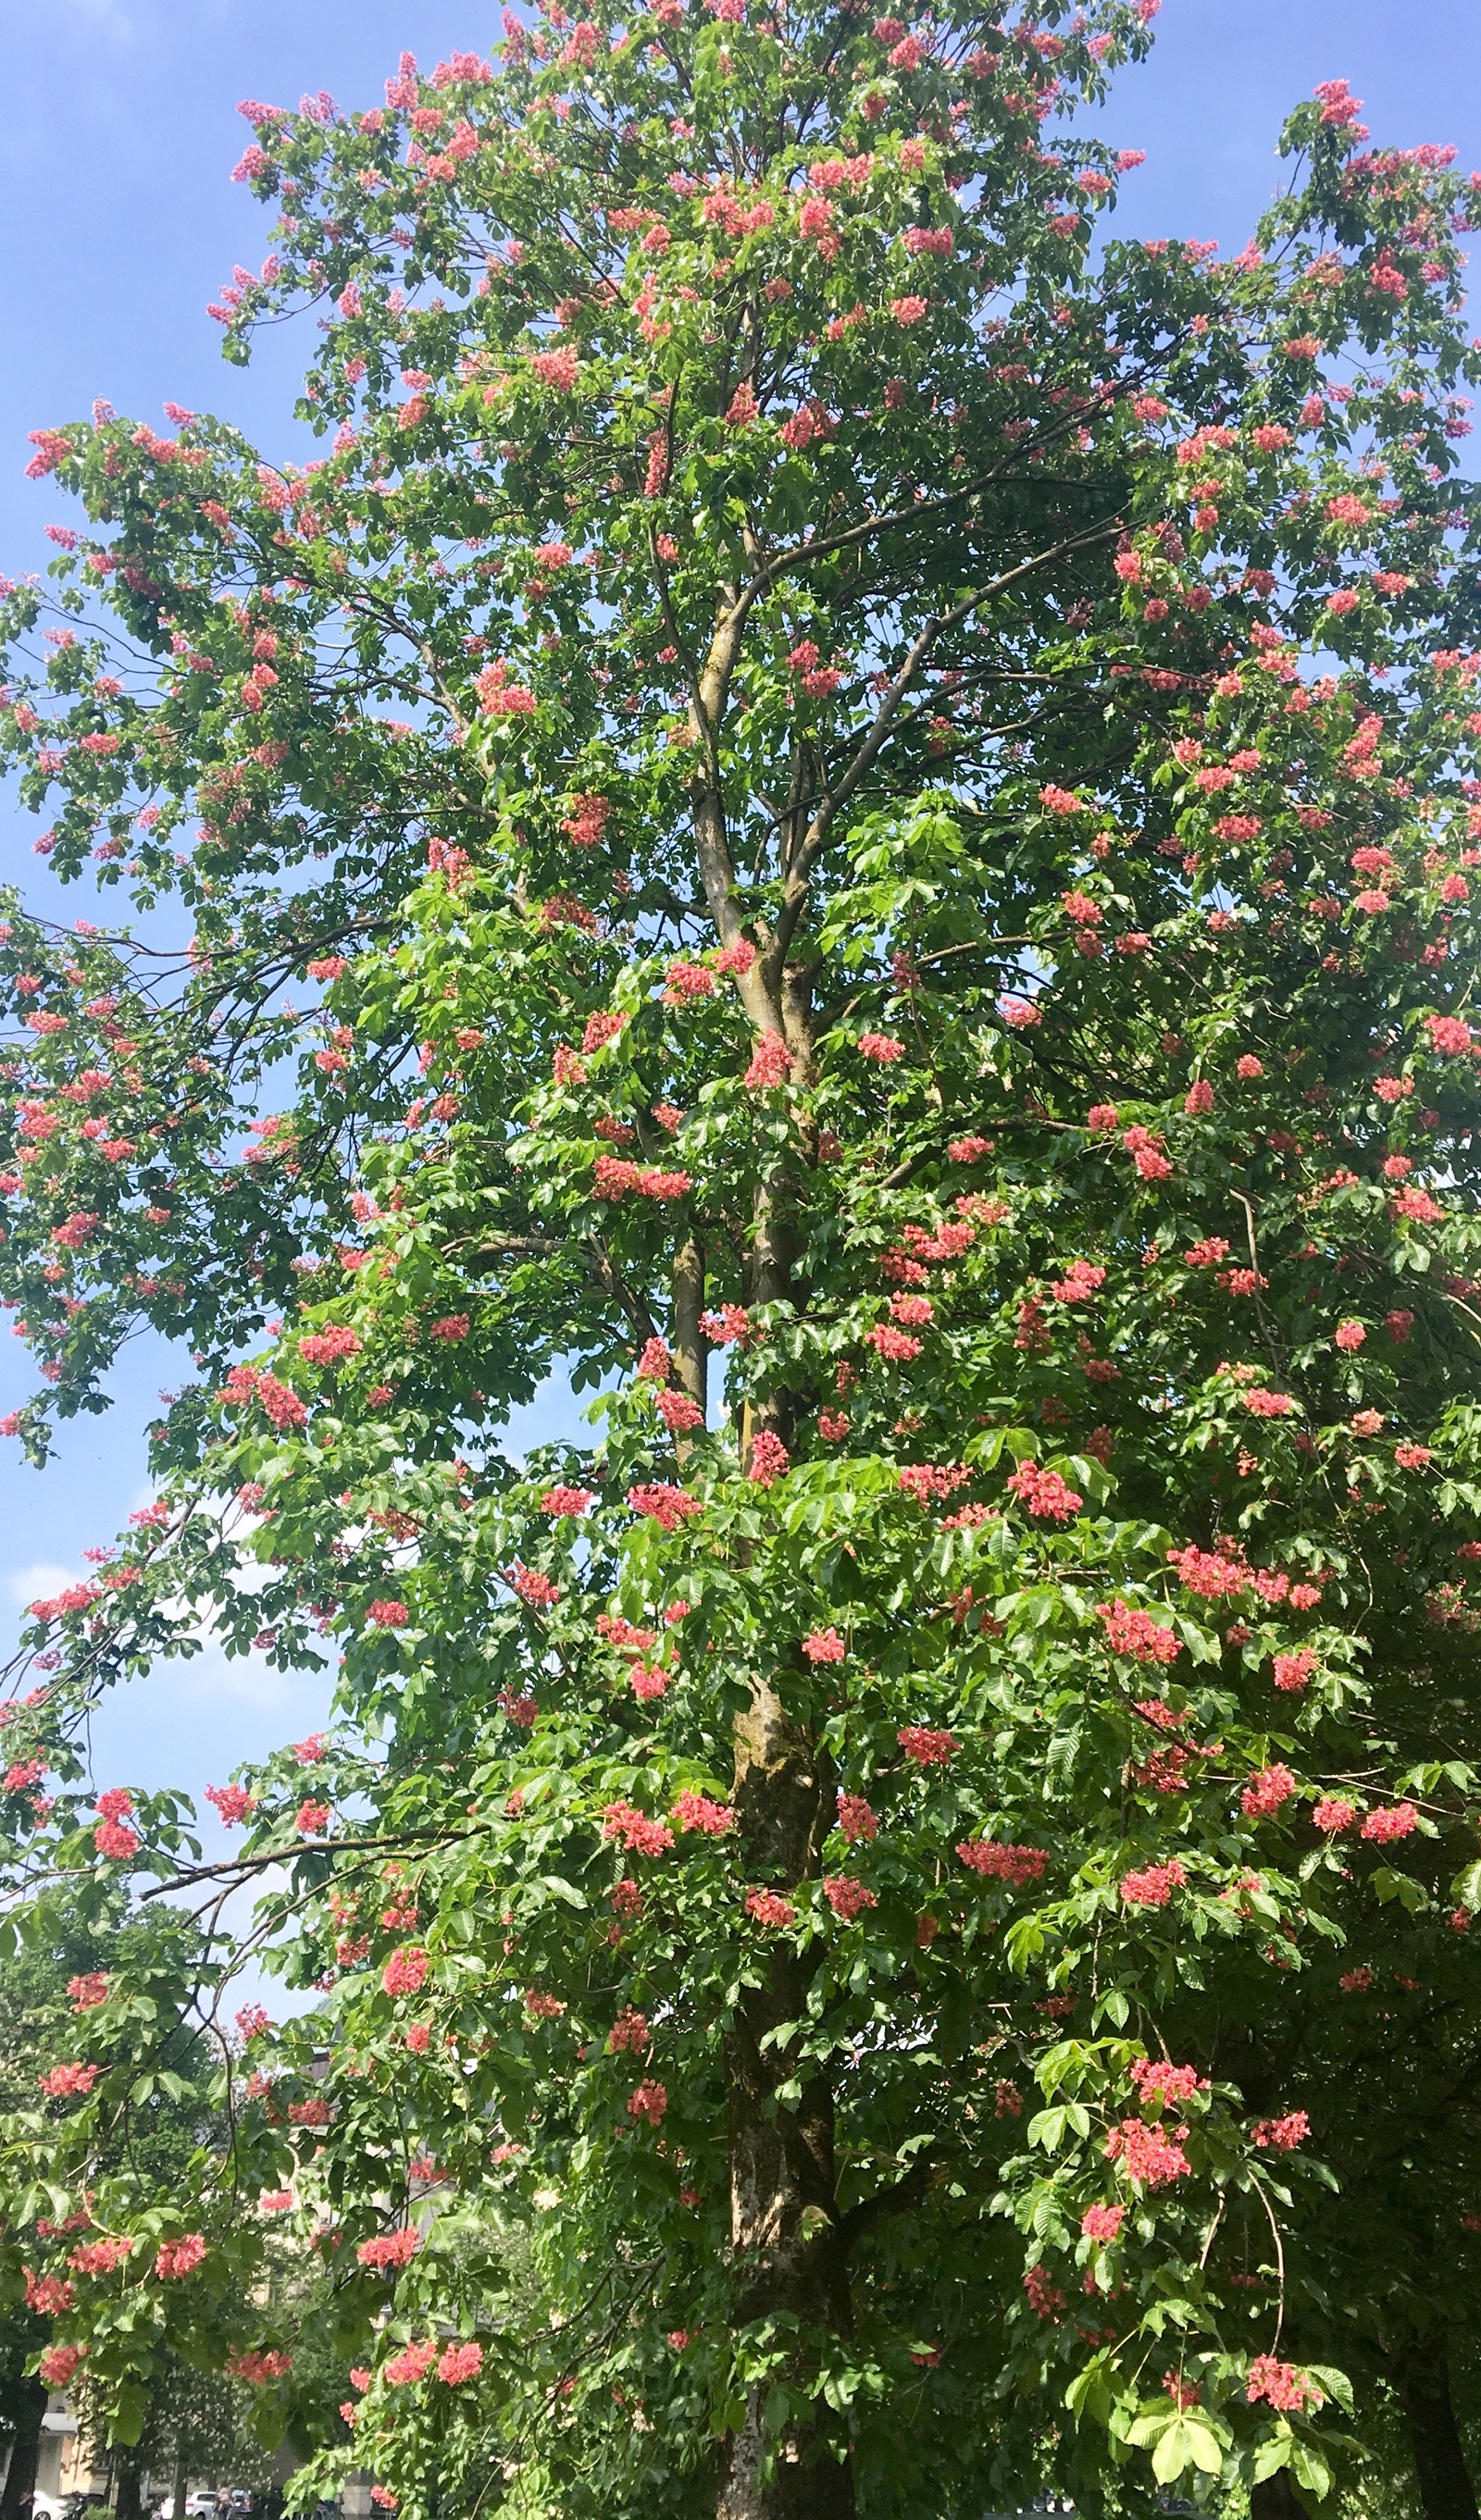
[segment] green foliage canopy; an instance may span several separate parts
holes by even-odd
[[[1365,2125],[1292,2075],[1292,2002],[1330,2055],[1379,1975],[1410,2021],[1474,2022],[1474,1568],[1481,1557],[1475,1195],[1476,526],[1454,454],[1477,362],[1458,329],[1459,244],[1478,202],[1440,151],[1370,150],[1340,81],[1290,117],[1288,188],[1247,250],[1093,240],[1128,161],[1050,127],[1145,48],[1151,9],[944,7],[918,26],[824,6],[562,10],[499,52],[398,72],[375,112],[255,107],[242,176],[280,207],[269,263],[222,294],[229,355],[280,310],[324,310],[301,410],[328,442],[311,468],[274,467],[210,419],[39,430],[34,470],[81,497],[51,590],[10,593],[3,737],[56,870],[130,889],[143,930],[59,932],[13,903],[0,967],[17,1028],[1,1269],[47,1385],[11,1422],[38,1459],[139,1321],[189,1343],[200,1372],[152,1432],[161,1495],[98,1576],[35,1609],[8,1742],[13,1888],[102,1864],[177,1888],[200,1872],[179,1801],[83,1785],[81,1732],[96,1692],[202,1633],[296,1666],[337,1646],[337,1724],[217,1794],[315,2013],[223,2051],[230,2140],[123,2224],[150,2247],[74,2283],[55,2332],[129,2412],[134,2337],[163,2333],[289,2394],[292,2337],[252,2290],[276,2228],[323,2255],[359,2393],[308,2483],[368,2460],[414,2514],[474,2476],[533,2512],[957,2512],[1041,2481],[1081,2501],[1219,2493],[1284,2468],[1318,2500],[1355,2441],[1329,2285],[1367,2281],[1329,2198],[1325,2114],[1357,2166],[1410,2103],[1404,2071],[1373,2075]],[[72,2200],[140,2048],[125,1978],[78,2037],[102,2074],[12,2142],[11,2161]],[[596,1393],[593,1441],[518,1460],[499,1430],[558,1361]]]

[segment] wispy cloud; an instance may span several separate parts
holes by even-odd
[[[1,1579],[8,1597],[20,1610],[28,1607],[31,1601],[58,1594],[78,1580],[73,1571],[61,1565],[46,1561],[37,1561],[7,1573]]]
[[[156,1669],[179,1699],[201,1705],[219,1698],[268,1711],[301,1703],[306,1678],[273,1669],[264,1655],[256,1653],[230,1658],[219,1643],[207,1641],[196,1656],[157,1664]]]
[[[125,48],[134,42],[137,30],[135,21],[125,9],[117,5],[117,0],[51,0],[52,7],[64,22],[82,28],[105,40],[117,49]]]

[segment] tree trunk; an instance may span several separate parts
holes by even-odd
[[[810,1970],[789,1946],[762,1949],[760,1984],[743,1989],[724,2047],[732,2217],[733,2325],[776,2328],[767,2342],[786,2350],[786,2362],[751,2391],[720,2492],[716,2520],[852,2520],[855,2505],[848,2446],[812,2391],[824,2354],[851,2325],[846,2251],[836,2214],[833,2091],[828,2073],[805,2065],[779,2031],[805,2026]],[[784,1892],[819,1872],[821,1852],[834,1819],[832,1767],[788,1709],[782,1691],[806,1686],[800,1662],[758,1681],[734,1732],[734,1802],[749,1880]],[[753,1307],[792,1297],[792,1185],[784,1174],[757,1185],[753,1205],[748,1298]],[[782,1389],[745,1402],[740,1427],[742,1462],[748,1469],[755,1436],[763,1427],[791,1442],[795,1397]],[[805,1042],[805,983],[790,1011],[793,1054]],[[790,2401],[784,2416],[767,2427],[768,2406],[779,2383]],[[798,2096],[783,2100],[781,2086],[799,2081]]]
[[[804,963],[785,965],[783,975],[784,1033],[792,1057],[793,1083],[804,1090],[816,1085],[819,1072],[817,1054],[812,1027],[812,975]]]
[[[751,1244],[748,1273],[748,1307],[782,1301],[792,1294],[791,1265],[793,1252],[790,1206],[791,1185],[783,1177],[770,1182],[758,1182],[753,1196]],[[769,1429],[789,1445],[794,1431],[794,1398],[786,1390],[775,1390],[743,1403],[740,1426],[741,1469],[749,1471],[753,1439],[761,1429]]]
[[[184,2520],[185,2499],[188,2488],[189,2443],[186,2430],[183,2423],[177,2435],[172,2481],[171,2520]]]
[[[120,2449],[116,2455],[117,2492],[114,2506],[115,2520],[140,2520],[141,2503],[142,2463],[136,2449]]]
[[[849,2323],[847,2271],[836,2219],[832,2090],[826,2074],[801,2067],[790,2043],[772,2037],[783,2026],[804,2022],[809,1971],[788,1947],[764,1954],[761,1983],[744,1991],[725,2048],[735,2295],[732,2317],[737,2327],[778,2319],[797,2339],[785,2369],[774,2377],[792,2392],[791,2410],[778,2433],[768,2436],[763,2416],[774,2381],[753,2390],[719,2497],[717,2520],[849,2520],[854,2508],[851,2471],[806,2394],[818,2368],[818,2340],[846,2333]],[[758,1682],[735,1732],[735,1800],[749,1875],[770,1886],[788,1888],[815,1870],[832,1818],[830,1775],[770,1682]],[[800,2076],[802,2092],[793,2101],[778,2098],[778,2086]]]
[[[42,2423],[50,2395],[42,2382],[33,2378],[21,2382],[21,2397],[10,2458],[0,2498],[0,2520],[22,2520],[35,2490]]]
[[[1479,2520],[1476,2497],[1466,2465],[1451,2395],[1448,2363],[1443,2337],[1433,2336],[1402,2358],[1397,2370],[1397,2385],[1404,2410],[1424,2520]]]
[[[1251,2520],[1309,2520],[1296,2495],[1289,2468],[1285,2466],[1253,2487],[1250,2497]]]
[[[707,1415],[708,1345],[700,1326],[705,1290],[705,1261],[703,1247],[692,1233],[676,1255],[673,1272],[672,1335],[674,1366],[681,1389]],[[682,1470],[694,1447],[681,1436],[676,1439],[676,1455]]]

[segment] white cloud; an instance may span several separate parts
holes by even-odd
[[[134,20],[113,0],[52,0],[52,4],[64,19],[121,49],[134,41],[136,30]]]
[[[289,1725],[307,1700],[315,1708],[326,1702],[332,1683],[329,1673],[286,1671],[273,1667],[262,1652],[229,1655],[208,1619],[194,1630],[199,1649],[189,1656],[157,1654],[148,1678],[132,1680],[123,1693],[136,1699],[144,1690],[161,1715],[171,1705],[190,1720],[211,1705],[248,1709],[265,1716],[280,1714]],[[0,1599],[7,1598],[21,1611],[86,1579],[75,1570],[54,1561],[39,1560],[0,1573]],[[242,1568],[239,1590],[248,1596],[270,1581],[271,1569],[248,1562]],[[141,1503],[151,1502],[151,1490],[141,1490]],[[182,1605],[175,1601],[164,1606],[177,1613]]]
[[[6,1592],[18,1608],[26,1609],[32,1600],[56,1595],[79,1580],[71,1570],[49,1561],[38,1561],[10,1572],[2,1578]]]
[[[272,1668],[263,1654],[230,1657],[218,1643],[207,1642],[200,1652],[188,1659],[159,1660],[155,1667],[160,1678],[173,1685],[173,1691],[180,1699],[200,1704],[220,1698],[265,1710],[284,1708],[302,1700],[303,1677]]]

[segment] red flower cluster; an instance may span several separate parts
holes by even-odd
[[[816,1665],[841,1663],[846,1657],[846,1644],[834,1627],[830,1626],[827,1630],[814,1630],[803,1640],[802,1650],[807,1659]]]
[[[541,1570],[527,1568],[517,1561],[510,1571],[508,1580],[518,1598],[531,1608],[546,1609],[554,1607],[561,1598],[560,1588]]]
[[[922,1341],[886,1324],[877,1324],[864,1333],[864,1343],[872,1348],[883,1361],[893,1363],[910,1363],[920,1355]]]
[[[1007,1482],[1009,1491],[1019,1499],[1030,1513],[1041,1518],[1066,1522],[1080,1511],[1085,1499],[1070,1488],[1058,1472],[1042,1468],[1038,1463],[1026,1461],[1018,1465]]]
[[[650,1818],[625,1801],[617,1801],[607,1806],[604,1814],[603,1836],[622,1846],[625,1850],[648,1856],[657,1856],[669,1850],[674,1842],[673,1833],[665,1823]]]
[[[79,2275],[112,2275],[133,2256],[133,2241],[119,2232],[107,2240],[86,2240],[69,2255],[68,2266],[74,2266]]]
[[[1144,1662],[1171,1663],[1182,1650],[1181,1642],[1173,1631],[1158,1624],[1146,1610],[1129,1604],[1119,1597],[1111,1603],[1098,1605],[1096,1615],[1104,1623],[1105,1642],[1112,1653]]]
[[[769,1429],[763,1428],[755,1434],[751,1443],[748,1475],[752,1482],[767,1490],[788,1471],[790,1464],[789,1454],[782,1439]]]
[[[437,2375],[446,2384],[456,2386],[475,2377],[481,2369],[483,2351],[478,2341],[471,2340],[461,2344],[448,2344],[437,2362]]]
[[[1292,2366],[1270,2355],[1253,2357],[1248,2373],[1246,2396],[1249,2403],[1266,2402],[1279,2412],[1304,2412],[1309,2408],[1322,2405],[1322,2393]]]
[[[1135,1167],[1140,1178],[1146,1180],[1161,1180],[1171,1178],[1173,1167],[1160,1143],[1144,1125],[1135,1124],[1122,1132],[1122,1145],[1133,1154]]]
[[[420,2245],[418,2233],[413,2229],[403,2228],[368,2239],[357,2246],[356,2255],[359,2264],[380,2268],[404,2268],[417,2253]]]
[[[1100,1265],[1077,1260],[1067,1267],[1062,1278],[1051,1287],[1051,1292],[1057,1301],[1068,1304],[1086,1301],[1095,1294],[1105,1279],[1106,1271]]]
[[[194,2272],[203,2262],[207,2253],[205,2240],[201,2234],[188,2234],[176,2241],[162,2243],[156,2255],[155,2272],[160,2279],[182,2279]]]
[[[1154,2190],[1189,2174],[1190,2167],[1183,2147],[1183,2137],[1176,2131],[1170,2138],[1159,2125],[1150,2125],[1139,2117],[1124,2119],[1107,2137],[1105,2147],[1107,2157],[1119,2162],[1126,2177]]]
[[[1231,1598],[1246,1590],[1250,1581],[1249,1570],[1240,1560],[1202,1551],[1190,1544],[1186,1549],[1169,1552],[1169,1563],[1176,1569],[1185,1588],[1202,1598],[1215,1599]]]
[[[1253,1775],[1240,1796],[1240,1809],[1248,1819],[1261,1819],[1272,1816],[1296,1792],[1296,1779],[1291,1770],[1278,1762]]]
[[[1165,1864],[1150,1866],[1140,1871],[1130,1870],[1120,1881],[1120,1895],[1128,1906],[1160,1907],[1168,1905],[1173,1889],[1186,1886],[1187,1873],[1180,1860],[1172,1859]]]
[[[606,1199],[615,1199],[630,1192],[661,1201],[684,1196],[694,1186],[690,1173],[642,1166],[604,1153],[597,1156],[595,1168],[595,1194]]]
[[[98,1797],[99,1822],[94,1830],[94,1841],[99,1853],[111,1859],[125,1860],[137,1852],[142,1842],[139,1834],[125,1823],[125,1816],[133,1812],[133,1797],[124,1788],[110,1788]]]
[[[58,2065],[38,2076],[38,2088],[50,2097],[84,2096],[89,2093],[104,2069],[101,2065],[75,2062]]]
[[[1047,1851],[1037,1847],[982,1839],[960,1842],[956,1848],[958,1857],[967,1868],[984,1876],[999,1879],[1013,1887],[1026,1887],[1042,1877],[1048,1862]]]
[[[757,1044],[743,1078],[744,1086],[753,1091],[770,1090],[788,1082],[791,1071],[791,1058],[785,1040],[777,1033],[765,1033]]]
[[[306,1423],[308,1413],[306,1406],[297,1394],[271,1374],[263,1372],[256,1379],[256,1396],[273,1424],[281,1430],[296,1429]]]
[[[1364,1820],[1360,1833],[1362,1838],[1370,1842],[1386,1843],[1405,1837],[1414,1831],[1417,1822],[1417,1809],[1412,1801],[1404,1800],[1394,1806],[1374,1809]]]
[[[700,1315],[700,1328],[712,1345],[725,1345],[745,1339],[749,1327],[748,1315],[743,1307],[734,1304],[728,1304]]]
[[[1129,2077],[1143,2102],[1153,2101],[1160,2107],[1181,2104],[1198,2091],[1209,2089],[1207,2078],[1199,2077],[1193,2065],[1177,2065],[1168,2060],[1144,2057],[1133,2061],[1129,2069]]]
[[[256,1809],[255,1799],[244,1785],[215,1786],[207,1785],[204,1789],[204,1797],[216,1810],[224,1825],[229,1827],[239,1823]]]
[[[921,1767],[947,1764],[959,1746],[956,1736],[949,1732],[918,1726],[901,1728],[896,1737],[908,1760]]]
[[[424,2379],[436,2359],[436,2346],[431,2340],[410,2343],[386,2362],[382,2367],[381,2376],[391,2386],[414,2385]]]
[[[1289,2151],[1295,2149],[1310,2133],[1310,2121],[1306,2112],[1297,2110],[1279,2119],[1260,2121],[1251,2130],[1252,2139],[1257,2147]]]
[[[299,1354],[310,1363],[333,1363],[342,1358],[351,1357],[361,1352],[362,1342],[356,1333],[345,1325],[332,1325],[323,1331],[308,1333],[299,1340]]]
[[[970,1464],[906,1464],[897,1473],[899,1487],[924,1508],[934,1499],[945,1500],[973,1475]]]
[[[597,1615],[596,1630],[601,1638],[618,1648],[644,1652],[657,1642],[657,1631],[636,1626],[619,1616],[604,1612]]]
[[[1476,1040],[1469,1025],[1461,1019],[1441,1014],[1432,1014],[1426,1019],[1432,1048],[1442,1055],[1460,1056],[1470,1051]]]
[[[1357,1806],[1348,1799],[1339,1797],[1324,1797],[1315,1805],[1312,1817],[1316,1827],[1326,1835],[1340,1834],[1353,1825],[1358,1817]]]
[[[736,1816],[733,1809],[694,1790],[685,1789],[675,1798],[671,1817],[680,1832],[693,1830],[711,1837],[727,1834],[735,1825]]]
[[[657,1521],[665,1532],[673,1532],[684,1521],[703,1512],[702,1503],[683,1489],[665,1482],[653,1482],[628,1488],[626,1500],[631,1508]]]
[[[285,2352],[275,2349],[247,2349],[230,2359],[225,2367],[230,2375],[256,2385],[260,2385],[288,2375],[292,2369],[292,2358]]]

